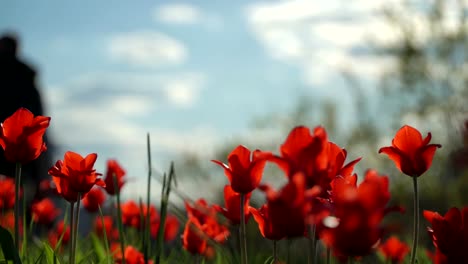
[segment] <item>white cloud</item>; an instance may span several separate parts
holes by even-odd
[[[108,54],[113,60],[129,64],[135,66],[141,66],[152,67],[159,66],[176,65],[184,63],[188,57],[188,52],[185,46],[177,40],[169,36],[159,32],[151,31],[137,31],[135,32],[130,32],[117,34],[110,38],[108,46]]]
[[[223,21],[221,17],[213,13],[211,13],[201,9],[194,5],[185,3],[173,3],[154,7],[152,16],[155,21],[173,25],[200,25],[208,29],[213,30],[219,31],[223,26]]]
[[[284,0],[276,2],[265,2],[250,4],[246,10],[247,19],[251,30],[259,42],[264,46],[267,53],[273,58],[282,62],[298,66],[302,69],[304,82],[313,86],[320,85],[337,77],[340,71],[346,67],[358,74],[374,79],[379,75],[383,68],[377,66],[390,62],[388,58],[375,57],[365,51],[370,40],[379,43],[390,43],[396,41],[399,33],[386,23],[378,11],[386,5],[394,5],[398,0],[383,3],[378,1],[358,0],[350,2],[337,0],[323,1],[295,0]],[[417,25],[422,24],[417,20]],[[356,49],[361,51],[356,53]]]
[[[201,85],[204,79],[199,76],[193,76],[185,79],[181,79],[171,80],[166,83],[164,87],[168,100],[175,105],[179,106],[184,107],[192,106],[197,99],[200,92]]]
[[[192,24],[199,23],[201,19],[201,11],[196,7],[192,5],[179,3],[177,4],[170,4],[162,6],[159,6],[154,9],[153,16],[156,19],[169,24]]]

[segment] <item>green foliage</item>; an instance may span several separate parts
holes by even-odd
[[[0,226],[0,242],[3,253],[3,255],[6,261],[10,261],[14,263],[15,264],[21,264],[21,261],[17,250],[16,249],[10,232],[4,228]]]

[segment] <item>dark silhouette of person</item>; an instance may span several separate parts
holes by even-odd
[[[0,37],[0,89],[1,93],[0,114],[0,122],[2,122],[19,108],[24,107],[31,111],[35,116],[40,115],[45,115],[43,105],[39,91],[36,85],[36,71],[24,62],[18,57],[19,45],[18,37],[11,33],[6,33]],[[48,139],[46,131],[45,140],[48,150],[41,154],[38,159],[22,166],[22,182],[29,186],[23,186],[26,188],[34,194],[34,188],[40,185],[40,181],[47,178],[47,170],[52,164],[52,145]],[[0,148],[0,173],[10,177],[14,177],[15,171],[15,164],[11,164],[4,158],[3,149]],[[29,198],[25,197],[28,201],[32,198],[30,193]]]

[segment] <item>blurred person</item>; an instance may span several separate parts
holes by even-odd
[[[40,93],[36,85],[36,79],[37,73],[33,68],[21,60],[18,55],[20,48],[19,38],[13,33],[6,33],[0,36],[0,88],[2,101],[0,105],[0,122],[2,122],[19,108],[24,107],[31,111],[35,116],[40,115],[45,115]],[[44,137],[48,150],[41,154],[39,158],[22,167],[22,181],[24,184],[26,199],[30,202],[41,181],[50,178],[47,173],[48,168],[52,166],[52,153],[53,147],[47,136],[47,131]],[[0,148],[0,173],[9,177],[14,177],[15,173],[15,164],[9,163],[4,157],[3,149]]]

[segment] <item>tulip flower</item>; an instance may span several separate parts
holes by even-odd
[[[82,201],[83,201],[83,205],[86,210],[90,212],[97,212],[99,209],[104,203],[106,199],[105,193],[104,192],[102,188],[100,187],[95,186],[85,195]]]
[[[399,170],[405,174],[413,178],[414,199],[413,232],[413,242],[411,254],[411,259],[410,263],[415,264],[415,260],[418,242],[419,218],[419,204],[417,179],[420,176],[430,168],[436,149],[442,146],[439,144],[429,144],[431,137],[431,132],[423,139],[421,133],[416,129],[410,126],[406,125],[398,130],[392,141],[392,146],[384,147],[379,150],[379,153],[385,153],[392,159]]]
[[[39,224],[45,225],[47,226],[52,224],[57,216],[60,215],[60,211],[55,205],[53,201],[49,198],[45,198],[41,200],[32,204],[31,210],[32,212],[32,217],[33,221]]]
[[[240,194],[233,191],[232,187],[229,185],[225,185],[224,190],[225,209],[217,205],[212,205],[216,210],[224,215],[232,224],[236,225],[240,224],[240,209],[239,211],[240,203]],[[250,214],[248,209],[249,201],[251,194],[252,193],[248,193],[244,202],[244,221],[247,222],[249,218]]]
[[[467,252],[468,246],[468,207],[465,207],[461,210],[457,208],[453,207],[443,216],[442,216],[436,212],[425,210],[423,214],[427,221],[431,223],[431,227],[428,230],[434,245],[447,259],[448,263],[468,263],[468,256]]]
[[[42,152],[46,151],[47,147],[43,139],[43,136],[50,123],[50,117],[40,116],[33,117],[35,115],[25,108],[19,108],[15,113],[6,119],[2,124],[0,131],[0,146],[3,148],[5,157],[9,162],[25,164],[33,160],[37,159]]]
[[[393,236],[389,238],[382,244],[379,247],[380,252],[384,255],[387,260],[391,261],[392,264],[402,263],[407,254],[410,252],[410,247],[405,243],[401,241],[400,241],[397,237]]]
[[[384,147],[379,150],[379,153],[387,154],[391,160],[393,160],[398,169],[405,174],[411,177],[419,177],[430,168],[436,149],[442,146],[439,144],[429,144],[431,137],[431,132],[423,139],[421,133],[416,129],[405,124],[397,133],[392,141],[392,146]]]
[[[106,186],[105,189],[109,195],[114,195],[121,190],[122,187],[125,183],[125,177],[124,177],[126,173],[125,171],[116,160],[112,159],[111,159],[107,161],[107,167],[106,176],[104,181]],[[117,180],[117,189],[115,189],[114,182],[113,180],[114,174]]]

